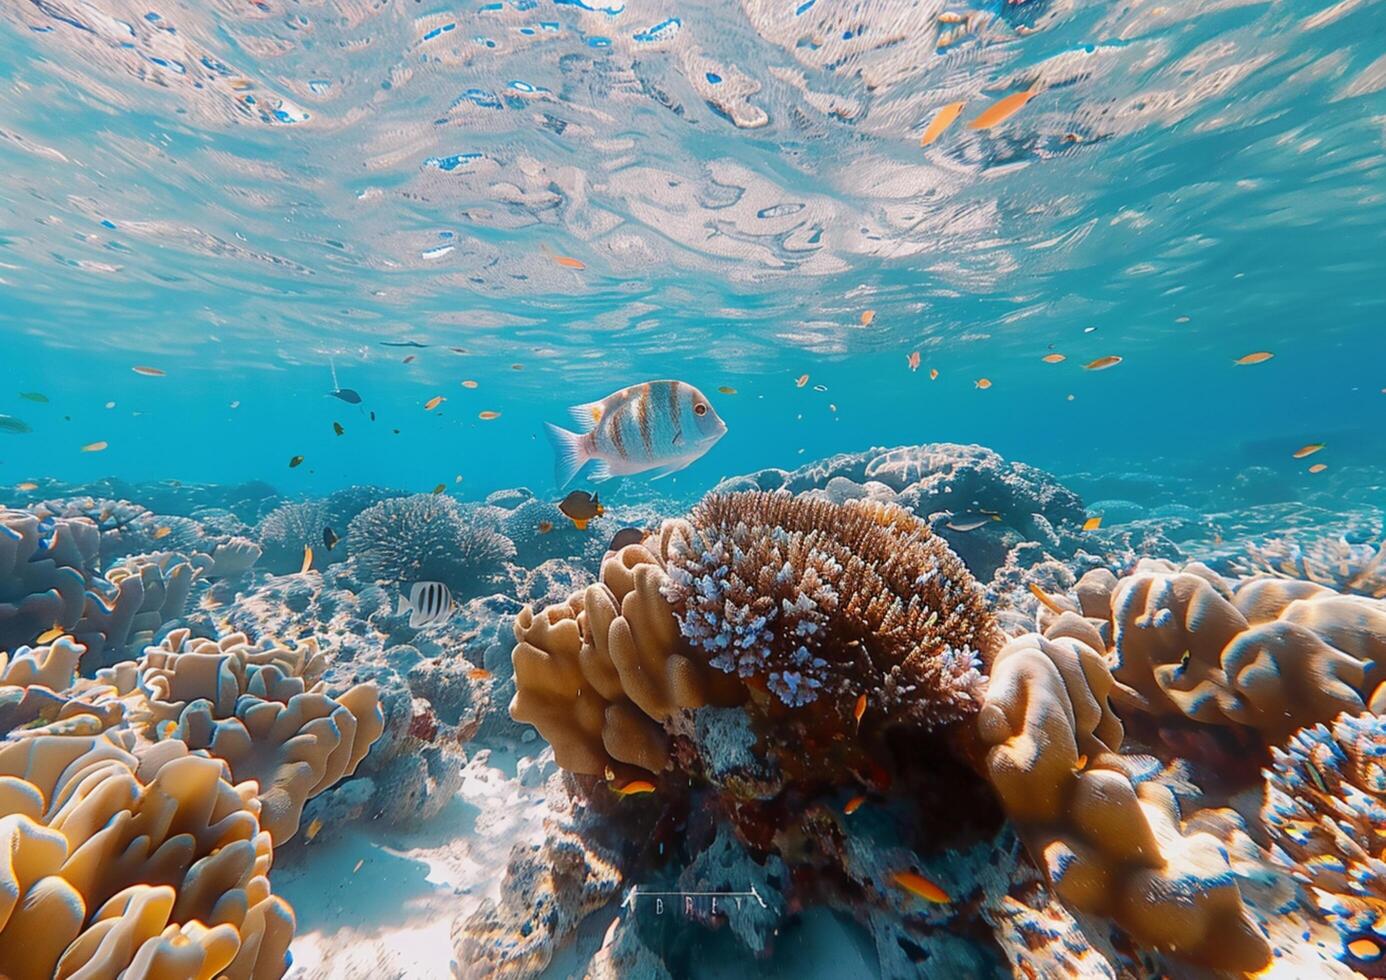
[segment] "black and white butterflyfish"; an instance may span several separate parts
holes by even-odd
[[[410,613],[409,626],[413,629],[446,623],[456,610],[457,604],[450,590],[444,583],[435,581],[416,582],[411,588],[407,598],[401,594],[395,614]]]

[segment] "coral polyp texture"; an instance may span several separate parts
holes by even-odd
[[[840,505],[777,493],[748,492],[707,497],[685,521],[675,522],[667,533],[668,582],[663,587],[685,638],[715,669],[761,685],[786,706],[797,707],[825,698],[841,716],[850,716],[859,696],[866,695],[869,709],[902,724],[931,727],[959,720],[977,710],[984,662],[1000,646],[1000,634],[970,573],[923,521],[894,504],[854,501]]]
[[[253,784],[232,785],[223,762],[189,753],[181,742],[165,742],[132,751],[129,743],[106,735],[86,737],[44,735],[0,745],[0,834],[7,860],[0,865],[0,974],[13,977],[138,976],[270,978],[282,975],[295,920],[286,903],[271,894],[267,875],[273,854],[269,835],[260,828]]]
[[[1367,976],[1386,976],[1386,866],[1381,853],[1386,840],[1386,719],[1377,714],[1342,714],[1331,725],[1319,724],[1299,732],[1282,748],[1274,749],[1261,816],[1274,844],[1272,855],[1316,897],[1316,911],[1333,926],[1341,941],[1336,953],[1344,964]]]
[[[488,516],[464,510],[453,498],[437,494],[419,494],[384,500],[364,509],[350,521],[347,537],[349,552],[365,573],[379,581],[400,585],[436,580],[448,584],[457,594],[472,594],[516,552],[513,543],[496,528]]]

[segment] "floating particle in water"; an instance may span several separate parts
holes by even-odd
[[[1264,351],[1260,351],[1247,354],[1237,359],[1234,363],[1239,366],[1254,365],[1263,363],[1270,360],[1275,356],[1272,352]]]
[[[304,455],[295,455],[290,460],[288,464],[289,468],[295,468],[299,466],[304,462]]]
[[[9,415],[0,414],[0,432],[6,432],[14,434],[22,434],[31,432],[32,430],[29,425],[20,419]]]
[[[80,447],[82,452],[101,452],[108,448],[108,442],[104,441],[96,441]]]
[[[1108,355],[1096,359],[1085,365],[1085,370],[1096,371],[1106,370],[1123,362],[1123,357],[1116,355]]]
[[[1096,326],[1088,326],[1083,328],[1083,334],[1090,334],[1096,331]]]
[[[239,400],[235,400],[230,402],[228,407],[233,410],[238,409],[241,403]]]
[[[921,147],[927,147],[937,140],[959,116],[966,104],[963,100],[945,105],[937,111],[921,137],[920,143]]]
[[[160,369],[148,366],[139,365],[131,368],[133,372],[140,375],[150,377],[162,377],[166,376],[166,372]]]
[[[117,402],[113,401],[106,402],[104,407],[109,410],[109,409],[113,409],[116,407],[116,403]]]
[[[1181,315],[1176,317],[1174,322],[1178,324],[1186,324],[1191,322],[1191,318],[1186,315]]]

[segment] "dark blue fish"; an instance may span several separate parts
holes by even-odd
[[[347,388],[342,388],[326,393],[330,396],[335,397],[349,404],[360,404],[362,401],[361,395],[353,389]]]

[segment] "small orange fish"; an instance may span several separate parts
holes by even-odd
[[[869,326],[874,320],[876,315],[874,310],[869,309],[864,311],[860,314],[860,322],[862,326]]]
[[[161,526],[154,531],[152,536],[153,540],[160,540],[170,534],[172,529],[168,526]]]
[[[1005,96],[995,101],[967,125],[970,130],[984,130],[1000,124],[1017,112],[1038,94],[1038,87],[1033,85],[1030,89]]]
[[[1325,444],[1321,443],[1306,444],[1292,455],[1294,459],[1301,459],[1314,454],[1325,448]]]
[[[439,406],[443,402],[447,399],[441,395],[437,395],[425,403],[424,407],[425,411],[431,411]]]
[[[300,571],[300,574],[305,573],[311,569],[314,556],[311,546],[305,545],[303,559]]]
[[[986,390],[992,387],[992,383],[989,379],[984,377],[974,382],[974,386],[978,389],[982,390]]]
[[[1085,370],[1096,371],[1104,370],[1122,363],[1123,359],[1121,356],[1113,355],[1108,355],[1096,359],[1085,365]]]
[[[98,441],[86,445],[81,448],[81,452],[98,452],[103,451],[108,448],[108,443],[105,441]]]
[[[65,630],[60,626],[55,626],[38,636],[34,642],[41,644],[48,643],[56,639],[64,634]]]
[[[492,673],[484,668],[478,667],[470,670],[467,675],[470,680],[477,681],[485,681],[492,678]]]
[[[733,387],[724,385],[718,387],[719,394],[720,393],[728,395],[733,395],[737,394],[737,390]]]
[[[1080,771],[1087,767],[1088,757],[1086,754],[1080,754],[1075,761],[1075,770]]]
[[[943,889],[934,882],[914,872],[902,871],[891,874],[891,879],[894,884],[915,896],[929,902],[941,904],[949,903],[951,899]]]
[[[1261,364],[1271,359],[1275,356],[1272,352],[1262,351],[1247,354],[1237,359],[1234,363],[1239,366]]]
[[[475,389],[479,386],[477,381],[468,379],[461,382],[461,386],[468,389]]]
[[[17,485],[16,490],[17,492],[26,493],[38,489],[38,484],[33,482],[25,482]]]
[[[166,372],[157,368],[146,366],[133,366],[132,371],[137,374],[150,377],[162,377],[166,376]]]
[[[1082,525],[1083,531],[1090,531],[1100,529],[1103,519],[1101,515],[1088,518]]]
[[[809,378],[809,374],[802,374],[796,381],[796,387],[803,388],[808,382]]]
[[[540,534],[546,534],[552,531],[554,527],[553,522],[546,520],[542,520],[538,523],[537,528]]]
[[[478,414],[478,418],[482,420],[493,420],[501,417],[501,413],[496,411],[484,410]]]
[[[1319,463],[1312,465],[1308,468],[1308,472],[1312,474],[1320,473],[1324,471],[1328,468],[1326,464]]]
[[[844,806],[843,811],[844,815],[850,815],[856,811],[867,800],[865,795],[859,794],[851,798]]]
[[[1066,360],[1065,355],[1057,353],[1046,354],[1042,359],[1043,362],[1049,364],[1055,364],[1060,363]]]
[[[907,355],[907,361],[909,368],[912,372],[917,371],[921,362],[921,356],[920,352],[916,350]]]
[[[937,369],[931,368],[929,372],[930,381],[935,380],[939,377],[939,373]]]
[[[553,261],[561,267],[580,271],[586,268],[585,263],[575,258],[569,256],[554,254]]]
[[[652,793],[656,788],[651,782],[644,780],[633,780],[618,788],[613,787],[613,792],[622,797]]]
[[[1065,610],[1040,587],[1036,584],[1032,582],[1027,585],[1030,592],[1047,608],[1057,614],[1062,614]]]
[[[311,842],[320,832],[324,824],[321,818],[314,818],[307,827],[305,834],[305,841]]]
[[[959,116],[966,104],[963,100],[944,105],[935,114],[921,137],[920,143],[921,147],[927,147],[937,140]]]
[[[867,697],[865,693],[861,693],[856,701],[853,711],[853,716],[859,728],[859,726],[867,705]]]

